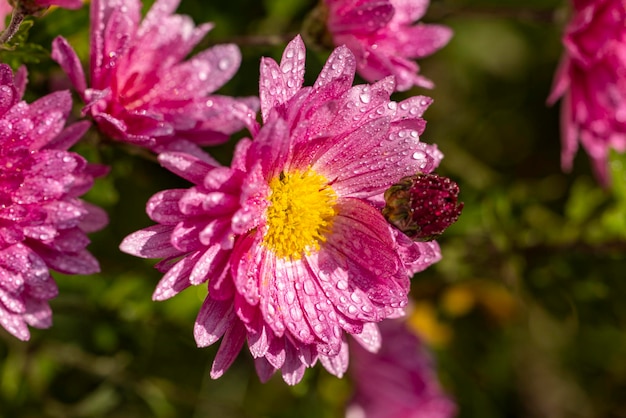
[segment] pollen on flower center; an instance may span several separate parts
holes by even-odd
[[[336,213],[334,208],[337,196],[325,177],[309,169],[305,171],[296,171],[289,173],[282,173],[270,181],[271,194],[269,198],[270,204],[267,210],[267,231],[264,237],[264,244],[277,255],[282,258],[289,258],[298,259],[305,253],[320,249],[319,243],[326,240],[326,235],[330,232],[333,219]]]

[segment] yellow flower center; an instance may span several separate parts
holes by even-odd
[[[264,245],[281,258],[300,259],[304,253],[308,254],[312,251],[320,250],[320,242],[326,241],[326,236],[331,230],[333,218],[336,213],[334,206],[338,197],[325,177],[309,169],[303,172],[297,171],[289,173],[282,173],[270,181],[269,185],[271,189],[270,204],[267,210],[267,223],[268,229],[264,237]]]

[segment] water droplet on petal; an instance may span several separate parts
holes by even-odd
[[[230,66],[230,61],[228,58],[224,57],[225,58],[220,59],[218,63],[218,68],[223,71],[227,70]]]

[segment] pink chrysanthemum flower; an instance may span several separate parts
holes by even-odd
[[[357,344],[351,344],[351,354],[352,360],[350,370],[354,386],[354,395],[348,407],[346,418],[450,418],[456,415],[456,407],[453,401],[445,395],[440,386],[432,357],[420,339],[407,327],[406,323],[400,320],[386,320],[379,324],[383,343],[381,349],[375,354],[367,351]]]
[[[84,133],[90,127],[86,121],[63,128],[72,105],[71,95],[66,91],[53,93],[30,104],[20,101],[26,84],[26,72],[20,69],[14,80],[12,70],[6,65],[0,63],[0,324],[13,335],[22,340],[30,339],[27,325],[39,328],[51,326],[51,311],[47,301],[57,295],[57,287],[49,273],[49,268],[67,274],[91,274],[99,271],[98,263],[85,248],[89,241],[84,233],[100,229],[107,221],[106,213],[78,198],[92,186],[93,177],[99,170],[91,166],[78,154],[67,151]]]
[[[168,149],[196,149],[191,144],[212,145],[227,140],[229,135],[243,127],[243,123],[233,116],[232,106],[256,105],[253,99],[239,99],[211,94],[232,78],[239,66],[241,58],[239,50],[234,44],[218,45],[197,54],[187,61],[183,61],[196,45],[212,27],[210,23],[195,27],[191,17],[173,14],[180,0],[157,0],[140,24],[141,2],[137,0],[92,0],[91,5],[91,47],[90,66],[91,88],[87,86],[81,65],[75,53],[64,38],[58,36],[53,43],[52,57],[60,64],[87,105],[83,111],[92,116],[101,131],[115,139],[146,147],[156,152]]]
[[[293,385],[302,378],[305,368],[314,365],[318,359],[329,372],[341,377],[348,363],[346,334],[351,334],[368,349],[376,351],[381,341],[375,324],[385,318],[404,315],[410,276],[440,259],[437,242],[414,242],[389,225],[381,213],[384,190],[403,176],[419,171],[429,173],[443,158],[437,147],[418,141],[426,122],[420,117],[432,100],[419,96],[397,104],[388,98],[395,88],[392,76],[375,84],[352,87],[356,64],[353,54],[344,46],[333,51],[313,87],[303,87],[305,48],[299,36],[286,47],[280,65],[268,58],[262,59],[260,87],[261,110],[264,124],[260,129],[252,118],[249,125],[254,139],[239,142],[230,168],[220,167],[182,153],[165,153],[159,156],[161,164],[195,184],[190,190],[165,190],[149,200],[146,212],[158,224],[129,235],[121,245],[122,250],[144,258],[166,258],[156,266],[166,272],[153,295],[156,300],[168,299],[189,286],[208,282],[208,293],[196,321],[194,333],[198,346],[207,346],[223,338],[210,375],[216,379],[228,368],[246,340],[257,365],[257,372],[264,382],[279,368],[285,381]]]
[[[626,2],[611,0],[572,0],[574,14],[566,29],[563,39],[565,53],[555,77],[553,89],[548,102],[553,103],[562,96],[563,100],[561,106],[562,166],[567,172],[571,169],[579,141],[590,156],[596,176],[601,184],[608,185],[609,181],[608,166],[608,152],[612,148],[620,152],[626,151]]]
[[[432,81],[418,74],[419,66],[414,60],[430,55],[447,44],[453,34],[450,28],[441,25],[414,23],[423,17],[429,5],[429,0],[324,0],[327,7],[327,26],[335,45],[345,44],[356,55],[358,72],[364,79],[373,82],[393,74],[396,78],[396,90],[401,91],[409,90],[413,85],[432,89]]]

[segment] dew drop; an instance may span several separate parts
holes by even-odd
[[[418,151],[420,150],[413,152],[412,158],[416,160],[422,160],[426,158],[426,154],[422,151]]]
[[[293,69],[293,63],[290,61],[286,61],[288,62],[284,62],[281,66],[281,69],[283,73],[288,73],[292,71]]]
[[[218,63],[218,68],[223,71],[227,70],[230,66],[230,61],[228,58],[224,57],[225,58],[220,59]]]

